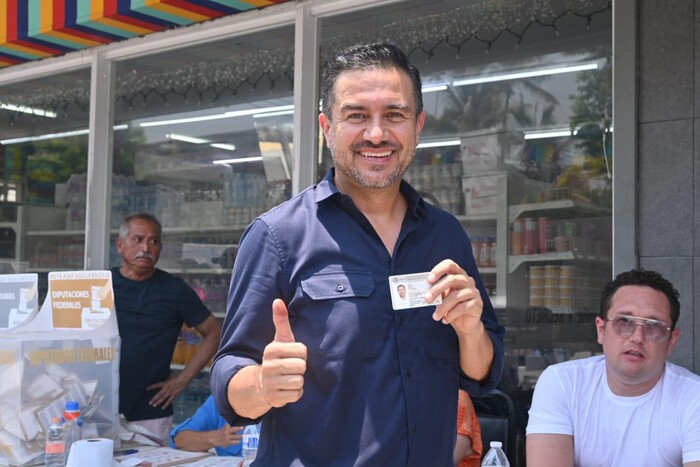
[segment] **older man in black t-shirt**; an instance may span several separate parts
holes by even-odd
[[[122,266],[112,269],[115,303],[121,343],[120,364],[120,411],[128,421],[144,427],[166,442],[172,427],[173,403],[175,399],[210,360],[217,348],[220,337],[220,324],[203,303],[194,290],[181,279],[155,267],[162,249],[161,236],[162,228],[157,219],[149,214],[141,213],[127,217],[122,224],[115,244],[123,260]],[[180,330],[183,323],[195,328],[204,337],[194,356],[181,372],[170,376],[170,363]]]

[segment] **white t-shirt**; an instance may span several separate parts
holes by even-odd
[[[668,362],[663,377],[649,393],[635,397],[623,397],[615,395],[607,384],[604,355],[549,366],[541,375],[536,385],[527,427],[527,434],[559,434],[572,435],[574,439],[574,462],[577,467],[630,467],[678,467],[684,463],[700,460],[700,377],[683,368]]]

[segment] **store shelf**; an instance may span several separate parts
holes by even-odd
[[[172,234],[183,234],[185,235],[195,233],[226,233],[235,236],[243,232],[247,228],[248,224],[243,225],[241,224],[233,224],[229,225],[203,226],[191,227],[193,226],[181,227],[163,227],[163,235]]]
[[[204,274],[211,275],[230,275],[232,271],[231,268],[175,268],[163,267],[162,269],[174,275],[200,275]]]
[[[590,204],[577,203],[569,199],[550,201],[547,202],[513,205],[508,209],[508,222],[511,223],[525,213],[530,213],[534,217],[538,217],[542,214],[551,214],[552,211],[566,210],[575,212],[575,217],[583,217],[593,215],[597,215],[610,214],[610,210],[602,207]]]
[[[64,271],[72,271],[79,270],[83,269],[83,266],[76,267],[73,268],[57,267],[40,268],[42,267],[31,267],[27,268],[27,273],[35,273],[42,274],[51,272]]]
[[[523,255],[510,256],[508,262],[508,272],[512,274],[524,263],[539,262],[537,263],[562,261],[577,260],[601,262],[609,262],[611,258],[603,258],[596,256],[583,254],[573,251],[568,251],[564,252],[555,252],[543,254]]]
[[[78,236],[85,236],[85,230],[37,230],[35,231],[28,231],[26,235],[29,236],[59,236],[63,237]]]
[[[478,267],[478,268],[480,275],[489,274],[497,274],[498,272],[497,268],[495,267]]]
[[[184,235],[196,233],[225,233],[233,235],[242,233],[248,225],[220,225],[218,226],[181,227],[163,227],[163,235],[172,234],[177,235],[182,234]],[[27,236],[85,236],[85,230],[36,230],[27,232]],[[115,229],[110,232],[115,236],[119,231]]]
[[[481,214],[461,215],[455,216],[462,224],[469,223],[495,223],[497,220],[497,213],[493,213]]]

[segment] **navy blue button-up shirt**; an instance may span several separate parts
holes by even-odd
[[[227,402],[227,384],[237,371],[250,364],[260,364],[264,347],[273,340],[272,301],[279,297],[287,304],[292,330],[297,341],[306,345],[308,354],[303,398],[264,414],[256,465],[276,466],[452,466],[456,427],[458,387],[464,388],[473,395],[483,395],[497,384],[502,370],[504,328],[498,324],[490,301],[479,276],[469,241],[460,223],[450,214],[424,202],[408,184],[402,181],[401,191],[409,206],[392,256],[365,216],[356,208],[351,198],[337,191],[331,170],[322,182],[256,219],[244,233],[233,271],[221,344],[211,374],[212,391],[222,414],[232,426],[254,422],[236,414]],[[484,301],[482,320],[494,346],[494,360],[488,380],[479,384],[460,372],[457,336],[452,327],[432,320],[433,306],[393,311],[388,276],[429,271],[441,261],[453,259],[475,279]]]

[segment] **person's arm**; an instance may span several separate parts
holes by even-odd
[[[150,390],[156,388],[160,389],[158,393],[151,399],[150,404],[153,406],[161,406],[164,408],[173,403],[174,399],[180,394],[209,361],[215,353],[219,343],[221,332],[221,326],[218,320],[214,316],[210,314],[205,321],[194,327],[203,337],[191,361],[186,365],[182,371],[172,376],[166,381],[155,383],[146,388]]]
[[[481,317],[484,306],[481,295],[474,279],[453,260],[444,260],[432,269],[428,279],[433,285],[426,300],[431,301],[439,294],[443,295],[442,303],[436,307],[433,317],[436,321],[452,325],[458,337],[460,358],[460,366],[464,374],[476,381],[484,380],[489,374],[494,358],[494,346],[483,324]]]
[[[220,429],[207,431],[183,430],[177,433],[174,437],[175,446],[179,449],[187,451],[204,452],[216,447],[226,447],[240,443],[242,436],[240,433],[243,427],[233,427],[226,425]]]
[[[569,435],[551,434],[531,434],[526,437],[526,454],[527,466],[532,467],[574,467],[574,450],[573,437]]]
[[[572,407],[579,402],[573,378],[563,375],[557,369],[557,365],[551,365],[544,370],[539,377],[535,387],[530,408],[528,412],[528,424],[526,430],[526,453],[527,465],[531,467],[548,467],[552,466],[573,467],[575,454],[574,435],[574,422],[572,414]]]
[[[185,367],[180,374],[187,379],[187,383],[194,379],[207,364],[211,359],[215,353],[218,347],[221,335],[221,325],[218,319],[214,315],[210,315],[205,321],[194,327],[203,337],[202,341],[198,344],[197,349],[192,359]]]
[[[455,466],[459,465],[465,457],[472,455],[473,451],[471,438],[469,436],[458,434],[457,437],[454,452],[454,462]]]
[[[684,462],[683,467],[700,467],[700,461],[695,461],[691,462],[685,463]]]

